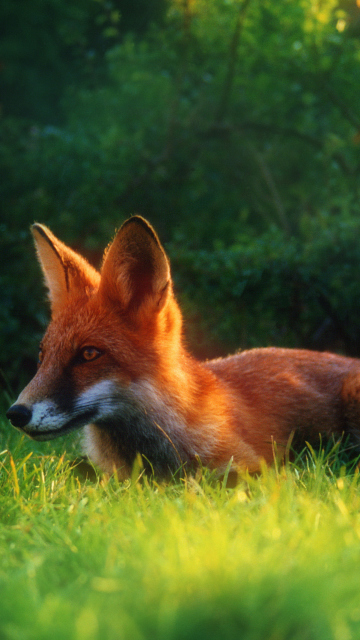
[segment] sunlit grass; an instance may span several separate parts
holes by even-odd
[[[310,452],[298,462],[284,467],[265,469],[260,477],[245,476],[235,489],[228,489],[205,471],[180,483],[159,484],[145,480],[122,483],[98,477],[91,481],[84,479],[72,464],[77,454],[73,440],[36,445],[10,430],[4,419],[2,426],[3,440],[0,457],[0,547],[1,639],[129,640],[148,639],[173,640],[207,638],[266,640],[349,640],[360,637],[360,488],[358,468],[343,463],[343,451],[327,451],[316,456]]]

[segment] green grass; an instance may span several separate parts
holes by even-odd
[[[37,444],[23,438],[2,419],[1,423],[0,488],[0,640],[142,640],[242,639],[246,640],[349,640],[360,638],[360,481],[357,467],[344,466],[340,452],[303,456],[300,462],[277,469],[266,469],[260,477],[244,477],[235,489],[227,489],[205,472],[180,483],[158,484],[136,478],[123,484],[99,476],[93,481],[82,479],[70,461],[77,456],[73,439]]]

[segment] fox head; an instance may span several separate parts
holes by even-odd
[[[32,230],[39,260],[48,290],[51,308],[51,321],[40,346],[38,370],[34,378],[20,394],[15,404],[8,410],[7,415],[12,424],[34,439],[47,440],[92,423],[108,426],[120,421],[123,426],[124,449],[130,448],[132,458],[138,449],[140,436],[133,427],[143,430],[146,438],[151,439],[148,411],[141,403],[138,391],[138,381],[165,375],[168,362],[176,358],[181,344],[181,316],[173,295],[169,261],[153,228],[142,217],[134,216],[125,222],[106,251],[100,274],[80,256],[60,241],[43,225],[34,223]],[[126,444],[130,437],[135,441]]]

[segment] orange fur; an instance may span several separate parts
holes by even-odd
[[[97,273],[86,261],[59,241],[43,225],[34,225],[33,232],[52,307],[52,319],[42,343],[42,362],[36,375],[9,410],[8,415],[13,424],[35,439],[47,439],[76,428],[84,428],[84,446],[89,456],[108,473],[116,469],[121,477],[128,476],[137,451],[142,455],[149,469],[162,476],[181,467],[190,468],[200,460],[204,465],[224,471],[231,460],[234,468],[260,469],[262,461],[272,463],[275,443],[279,456],[283,455],[293,431],[302,442],[321,433],[340,435],[346,431],[359,440],[360,414],[360,365],[358,360],[325,353],[274,348],[255,349],[222,359],[201,363],[192,358],[183,345],[181,314],[173,294],[169,262],[154,230],[145,220],[136,216],[124,223],[106,253],[101,273]]]

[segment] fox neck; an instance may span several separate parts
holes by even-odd
[[[142,465],[146,472],[161,478],[178,475],[182,477],[184,468],[188,469],[190,461],[186,451],[178,444],[177,446],[155,420],[137,408],[133,408],[127,415],[121,417],[121,425],[117,419],[96,422],[96,425],[88,425],[85,429],[85,449],[91,459],[105,471],[111,473],[116,469],[119,476],[129,477],[137,456],[141,455]]]
[[[109,419],[97,421],[85,428],[84,448],[89,457],[105,471],[111,474],[116,467],[120,476],[127,477],[130,473],[137,454],[141,454],[145,470],[152,472],[158,477],[166,477],[172,474],[182,475],[195,467],[200,459],[203,464],[210,464],[217,449],[221,458],[223,436],[229,415],[229,404],[226,392],[212,373],[191,357],[179,343],[176,360],[172,360],[171,367],[167,369],[167,360],[165,356],[160,361],[155,377],[146,376],[132,381],[122,399],[118,414]],[[217,462],[221,468],[222,462],[226,467],[228,460],[219,460]]]

